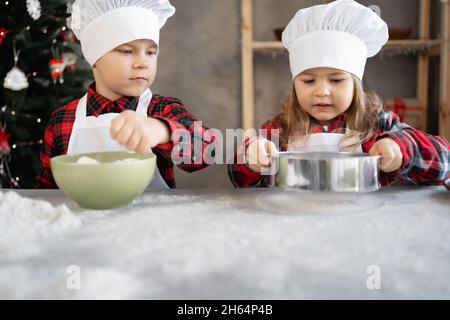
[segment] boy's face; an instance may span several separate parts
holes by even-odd
[[[109,99],[116,100],[124,96],[140,96],[144,91],[150,87],[156,77],[157,69],[157,52],[158,48],[155,42],[151,40],[143,39],[129,42],[121,45],[104,55],[94,64],[93,69],[96,85],[97,92]]]
[[[330,68],[315,68],[304,71],[295,78],[294,83],[298,101],[303,110],[320,122],[325,123],[345,112],[350,106],[353,100],[354,92],[354,85],[352,77],[350,73],[341,70]]]

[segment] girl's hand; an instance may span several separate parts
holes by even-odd
[[[397,170],[401,167],[403,160],[403,156],[401,150],[399,146],[393,139],[389,138],[384,138],[377,141],[372,147],[369,152],[370,155],[381,155],[380,169],[387,173],[392,172]]]
[[[110,136],[117,141],[120,145],[125,146],[127,150],[142,153],[149,152],[151,148],[152,148],[159,144],[170,142],[170,131],[167,125],[163,121],[153,118],[149,118],[130,110],[126,110],[112,120],[110,128]]]
[[[271,155],[277,152],[277,149],[274,143],[266,139],[258,138],[251,143],[246,149],[246,162],[249,167],[252,171],[260,173],[261,171],[270,167],[271,163]]]

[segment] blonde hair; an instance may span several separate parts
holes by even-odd
[[[381,100],[377,94],[371,91],[364,89],[360,79],[353,75],[352,78],[354,85],[354,94],[352,102],[349,108],[345,112],[346,116],[347,127],[351,130],[358,132],[361,143],[368,142],[378,127],[378,115],[382,108],[382,104]],[[282,105],[282,112],[275,117],[280,129],[280,138],[281,142],[287,145],[290,138],[293,139],[310,134],[312,129],[310,116],[302,108],[299,104],[294,84],[291,92]]]

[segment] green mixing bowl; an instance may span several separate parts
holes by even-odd
[[[153,154],[141,154],[130,152],[97,152],[74,155],[62,155],[51,158],[51,168],[56,184],[61,189],[64,194],[76,202],[80,207],[92,209],[109,209],[124,206],[128,204],[142,193],[149,184],[153,177],[156,165],[156,156]],[[75,163],[83,156],[97,160],[99,164],[79,164]],[[126,160],[122,162],[116,162],[120,160]]]

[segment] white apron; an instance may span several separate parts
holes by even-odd
[[[120,114],[116,113],[110,113],[99,115],[98,117],[90,116],[86,117],[87,103],[87,93],[79,102],[77,108],[71,136],[69,142],[67,154],[69,155],[92,152],[119,151],[127,151],[126,148],[110,137],[109,131],[112,120]],[[146,117],[148,105],[152,97],[151,89],[147,89],[140,97],[136,112]],[[160,173],[156,165],[155,174],[149,186],[150,188],[159,189],[164,189],[169,188]]]
[[[298,139],[293,141],[289,141],[287,149],[288,151],[311,152],[352,152],[361,153],[363,152],[361,144],[359,140],[359,136],[355,135],[351,138],[349,138],[343,141],[344,137],[353,133],[348,127],[346,130],[346,134],[328,133],[315,133],[305,137],[302,137]],[[353,144],[357,144],[356,148],[349,148]]]

